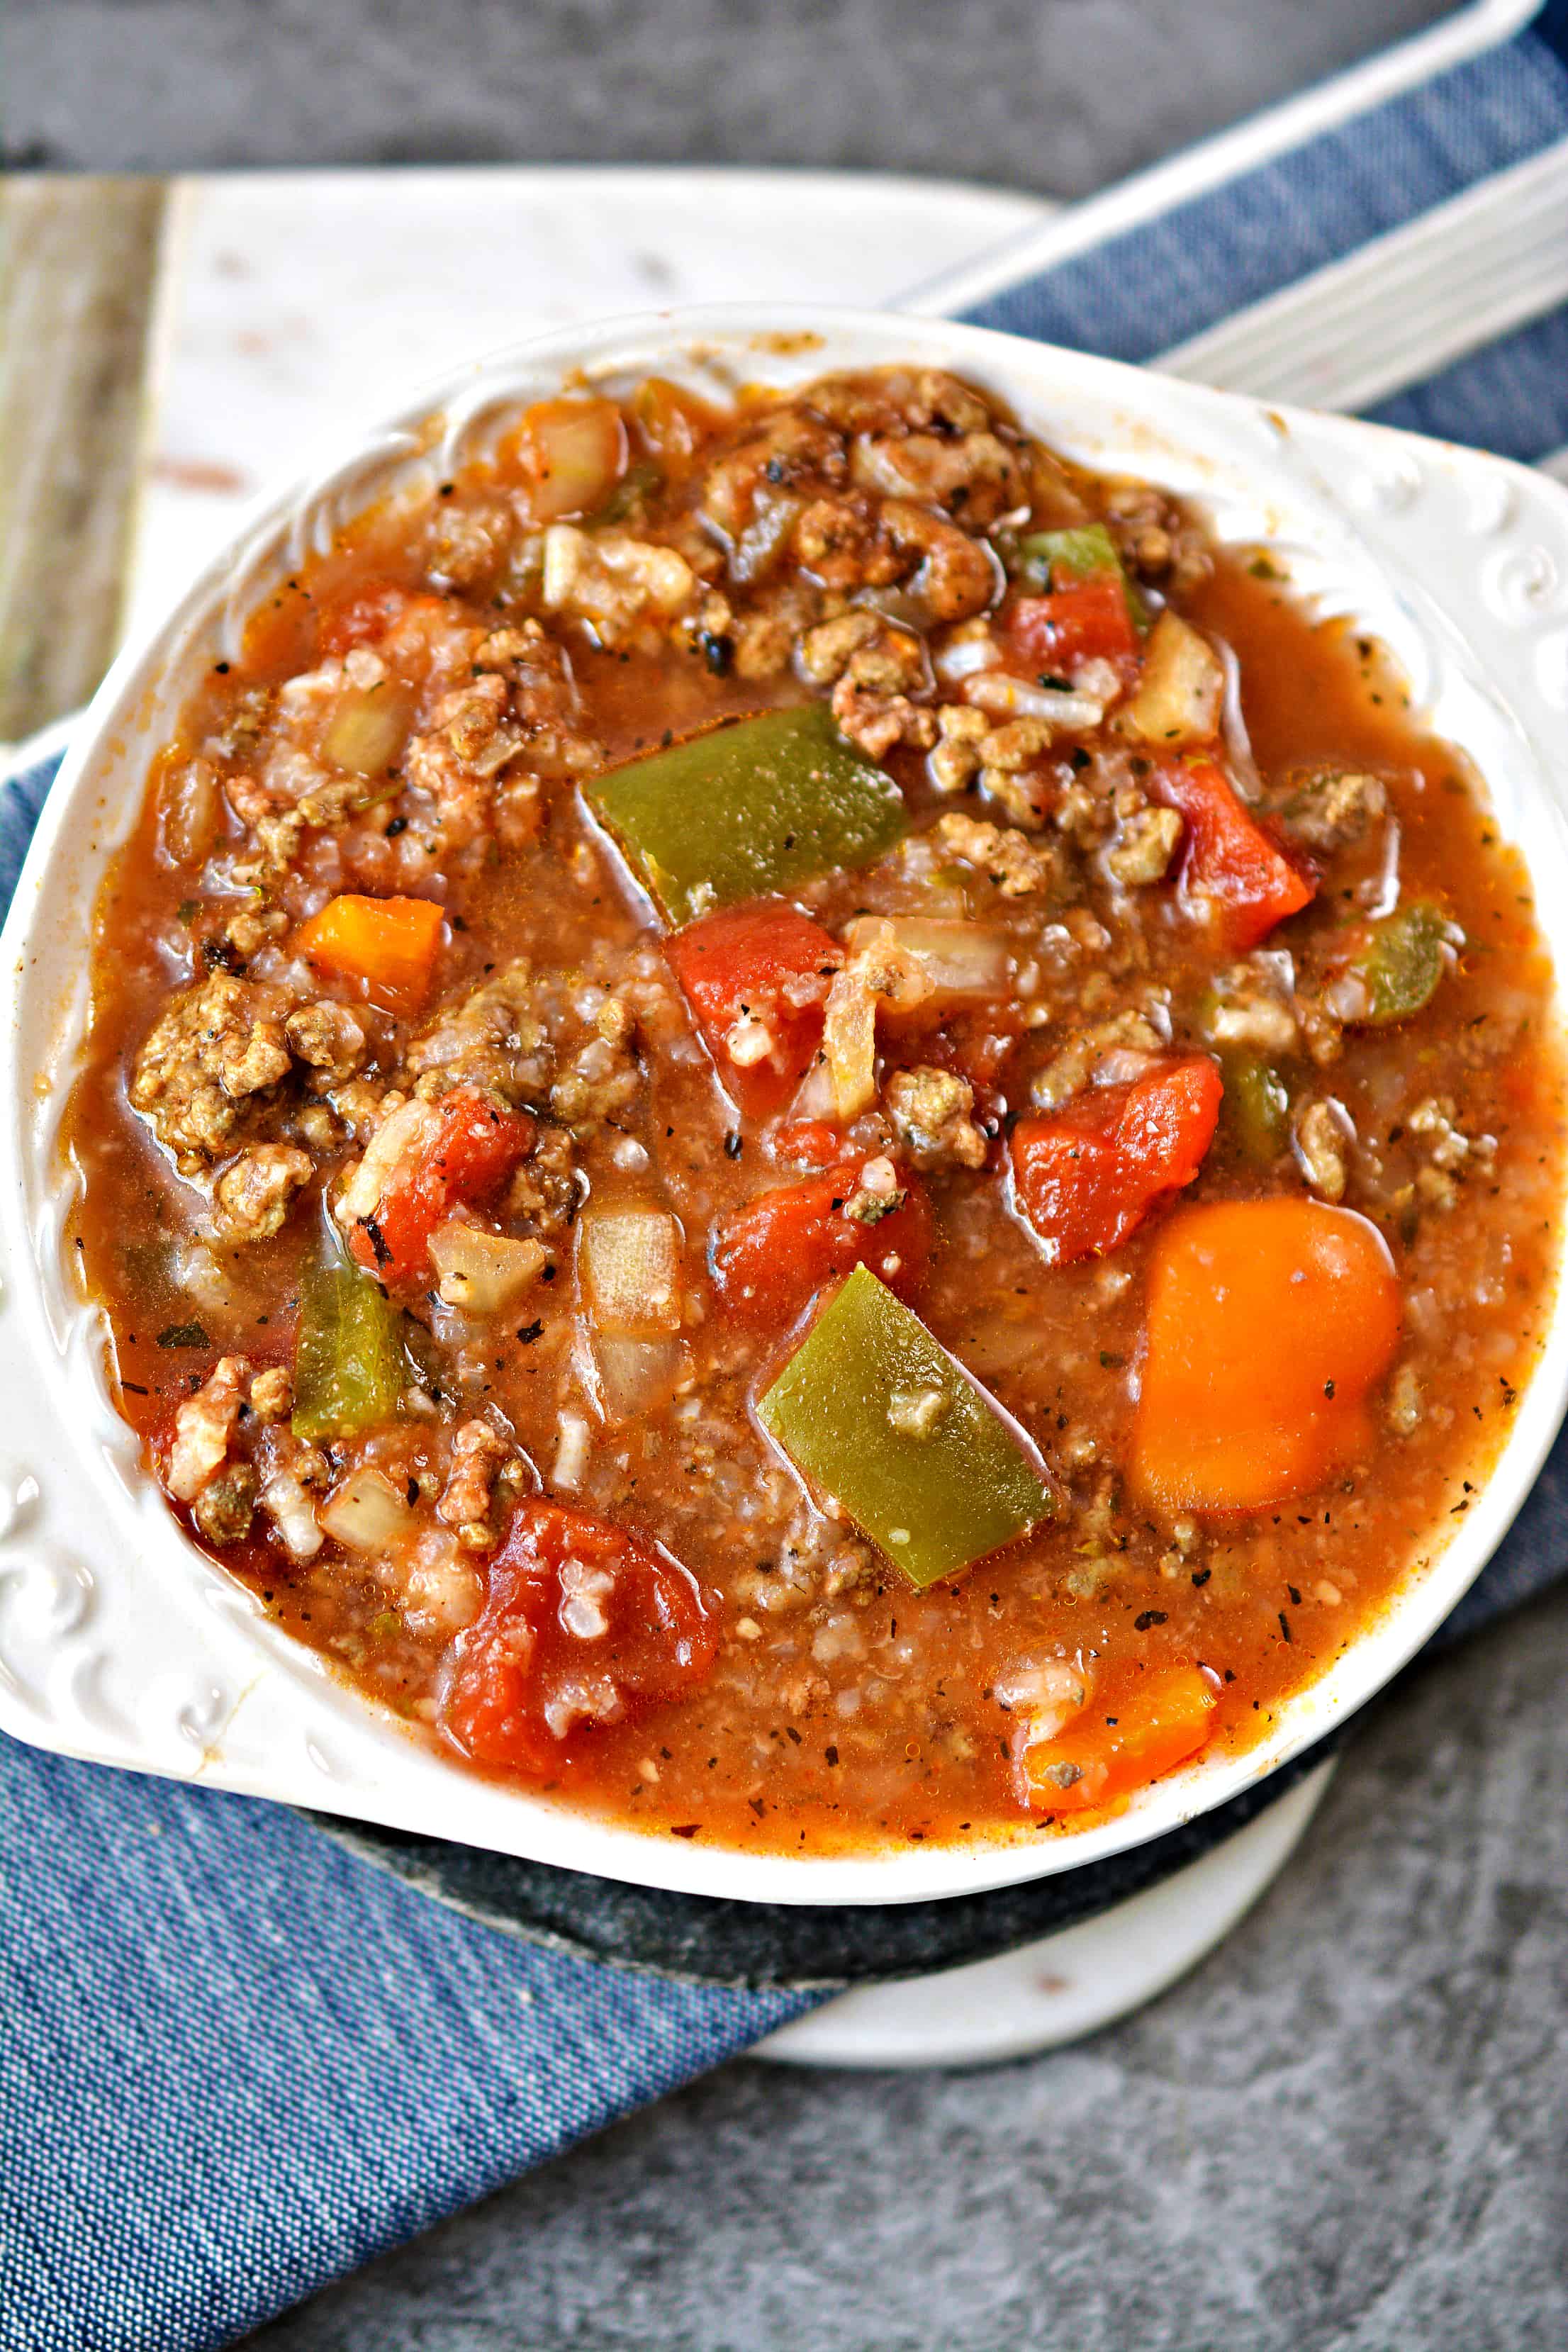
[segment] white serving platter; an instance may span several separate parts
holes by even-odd
[[[1274,1733],[1248,1756],[1215,1755],[1144,1791],[1121,1818],[1080,1833],[858,1857],[797,1859],[722,1853],[583,1819],[538,1797],[477,1783],[372,1711],[265,1620],[251,1599],[177,1534],[114,1407],[104,1375],[102,1323],[76,1289],[64,1231],[71,1182],[56,1156],[58,1118],[85,1019],[87,924],[94,888],[139,793],[146,756],[198,668],[231,640],[248,604],[331,525],[412,464],[451,465],[451,446],[416,457],[414,427],[437,405],[454,443],[576,366],[613,385],[678,367],[788,383],[821,368],[916,358],[970,373],[1010,399],[1026,424],[1090,464],[1147,474],[1203,499],[1223,538],[1268,542],[1318,610],[1343,612],[1390,645],[1430,723],[1468,751],[1490,782],[1500,825],[1529,858],[1560,971],[1568,968],[1568,493],[1507,463],[1345,420],[1277,410],[1105,362],[940,322],[773,305],[652,317],[568,332],[458,373],[435,394],[339,448],[326,474],[261,517],[239,550],[222,555],[165,623],[121,657],[84,722],[38,832],[4,938],[17,985],[0,1045],[0,1085],[16,1109],[0,1168],[0,1244],[6,1265],[0,1371],[0,1727],[45,1747],[333,1811],[645,1884],[744,1899],[811,1903],[917,1900],[1014,1883],[1118,1853],[1220,1803],[1319,1738],[1397,1670],[1463,1593],[1504,1530],[1555,1434],[1568,1382],[1568,1319],[1560,1312],[1493,1478],[1433,1565],[1322,1680],[1282,1708]],[[817,341],[782,352],[770,331]]]

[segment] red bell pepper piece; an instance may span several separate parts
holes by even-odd
[[[767,1118],[785,1104],[817,1051],[823,1030],[823,1008],[832,974],[843,961],[843,950],[826,930],[786,901],[774,898],[732,907],[687,926],[667,941],[666,950],[727,1093],[752,1118]]]
[[[1091,577],[1046,594],[1016,599],[1006,625],[1013,646],[1037,673],[1069,673],[1082,662],[1098,657],[1118,661],[1137,657],[1140,641],[1130,612],[1125,583],[1119,573]]]
[[[863,1160],[848,1160],[824,1175],[765,1192],[724,1222],[711,1251],[714,1277],[721,1297],[736,1316],[752,1324],[783,1329],[821,1288],[864,1263],[900,1296],[908,1297],[920,1286],[929,1265],[933,1234],[929,1202],[920,1180],[905,1170],[897,1171],[897,1204],[870,1218],[848,1212],[862,1192]]]
[[[474,1089],[459,1089],[444,1097],[438,1107],[438,1124],[428,1143],[395,1166],[373,1216],[351,1228],[348,1245],[358,1262],[390,1287],[417,1285],[430,1278],[428,1246],[431,1235],[458,1204],[485,1207],[533,1146],[537,1122],[528,1113],[503,1110]]]
[[[1215,910],[1227,947],[1242,951],[1258,944],[1279,922],[1307,906],[1315,894],[1315,882],[1293,862],[1246,807],[1222,770],[1212,761],[1199,759],[1162,766],[1147,782],[1152,797],[1179,811],[1186,824],[1186,847],[1180,883],[1184,895],[1206,900]]]
[[[1214,1135],[1223,1091],[1219,1070],[1206,1055],[1170,1060],[1140,1078],[1089,1091],[1055,1114],[1019,1120],[1009,1139],[1015,1197],[1052,1265],[1063,1265],[1115,1249],[1133,1234],[1161,1200],[1194,1180]]]
[[[697,1581],[675,1558],[645,1536],[574,1507],[535,1496],[520,1504],[502,1546],[489,1567],[487,1601],[479,1617],[460,1637],[439,1720],[447,1737],[478,1763],[538,1775],[564,1768],[584,1731],[626,1720],[644,1703],[674,1697],[704,1679],[714,1659],[718,1633]]]

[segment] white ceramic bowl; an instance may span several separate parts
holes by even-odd
[[[0,1318],[0,1727],[45,1748],[468,1842],[563,1866],[667,1888],[776,1903],[896,1902],[972,1892],[1074,1867],[1142,1843],[1226,1800],[1318,1738],[1391,1677],[1456,1604],[1505,1532],[1554,1436],[1568,1392],[1568,1318],[1560,1304],[1503,1454],[1477,1505],[1350,1653],[1280,1711],[1270,1736],[1244,1756],[1215,1755],[1147,1789],[1120,1818],[1089,1831],[829,1860],[747,1855],[589,1820],[545,1799],[479,1782],[384,1717],[265,1619],[256,1602],[179,1533],[110,1398],[100,1316],[79,1297],[63,1239],[72,1181],[58,1159],[58,1126],[89,1016],[89,926],[98,883],[142,796],[147,761],[203,667],[236,648],[246,616],[268,588],[349,517],[403,480],[440,479],[517,405],[554,389],[569,369],[616,389],[653,370],[720,383],[795,383],[825,370],[913,359],[955,369],[1005,397],[1027,427],[1090,465],[1141,474],[1202,499],[1222,539],[1269,542],[1316,609],[1351,614],[1403,663],[1421,717],[1471,754],[1489,784],[1501,829],[1527,856],[1560,975],[1568,954],[1568,491],[1505,462],[1337,418],[1279,411],[1121,366],[956,324],[796,306],[764,315],[742,306],[658,314],[546,337],[463,371],[263,512],[153,633],[118,659],[80,728],[36,837],[3,938],[16,987],[1,1047],[0,1097],[15,1105],[0,1181],[5,1301]]]

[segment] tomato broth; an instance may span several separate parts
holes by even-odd
[[[1079,1825],[1215,1745],[1244,1746],[1358,1637],[1472,1505],[1538,1359],[1557,1276],[1564,1075],[1529,880],[1463,759],[1423,732],[1379,646],[1303,609],[1268,548],[1224,551],[1179,499],[1063,462],[978,388],[914,367],[833,379],[718,410],[655,378],[621,404],[579,392],[527,411],[490,461],[365,518],[281,588],[191,701],[99,907],[90,1053],[68,1118],[84,1281],[109,1311],[119,1398],[180,1521],[274,1618],[452,1760],[668,1835],[799,1853]]]

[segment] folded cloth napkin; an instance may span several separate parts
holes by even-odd
[[[281,1808],[69,1763],[0,1741],[0,2352],[205,2352],[642,2102],[744,2048],[808,2001],[662,1983],[553,1957],[473,1924],[354,1861]],[[1129,357],[1147,357],[1568,135],[1568,5],[1556,5],[1532,32],[986,305],[987,321]],[[1390,419],[1535,457],[1568,443],[1568,311],[1515,334],[1384,406]],[[1568,1446],[1561,1445],[1513,1533],[1454,1622],[1474,1625],[1559,1574]],[[0,789],[0,903],[6,902],[56,763],[45,761]]]

